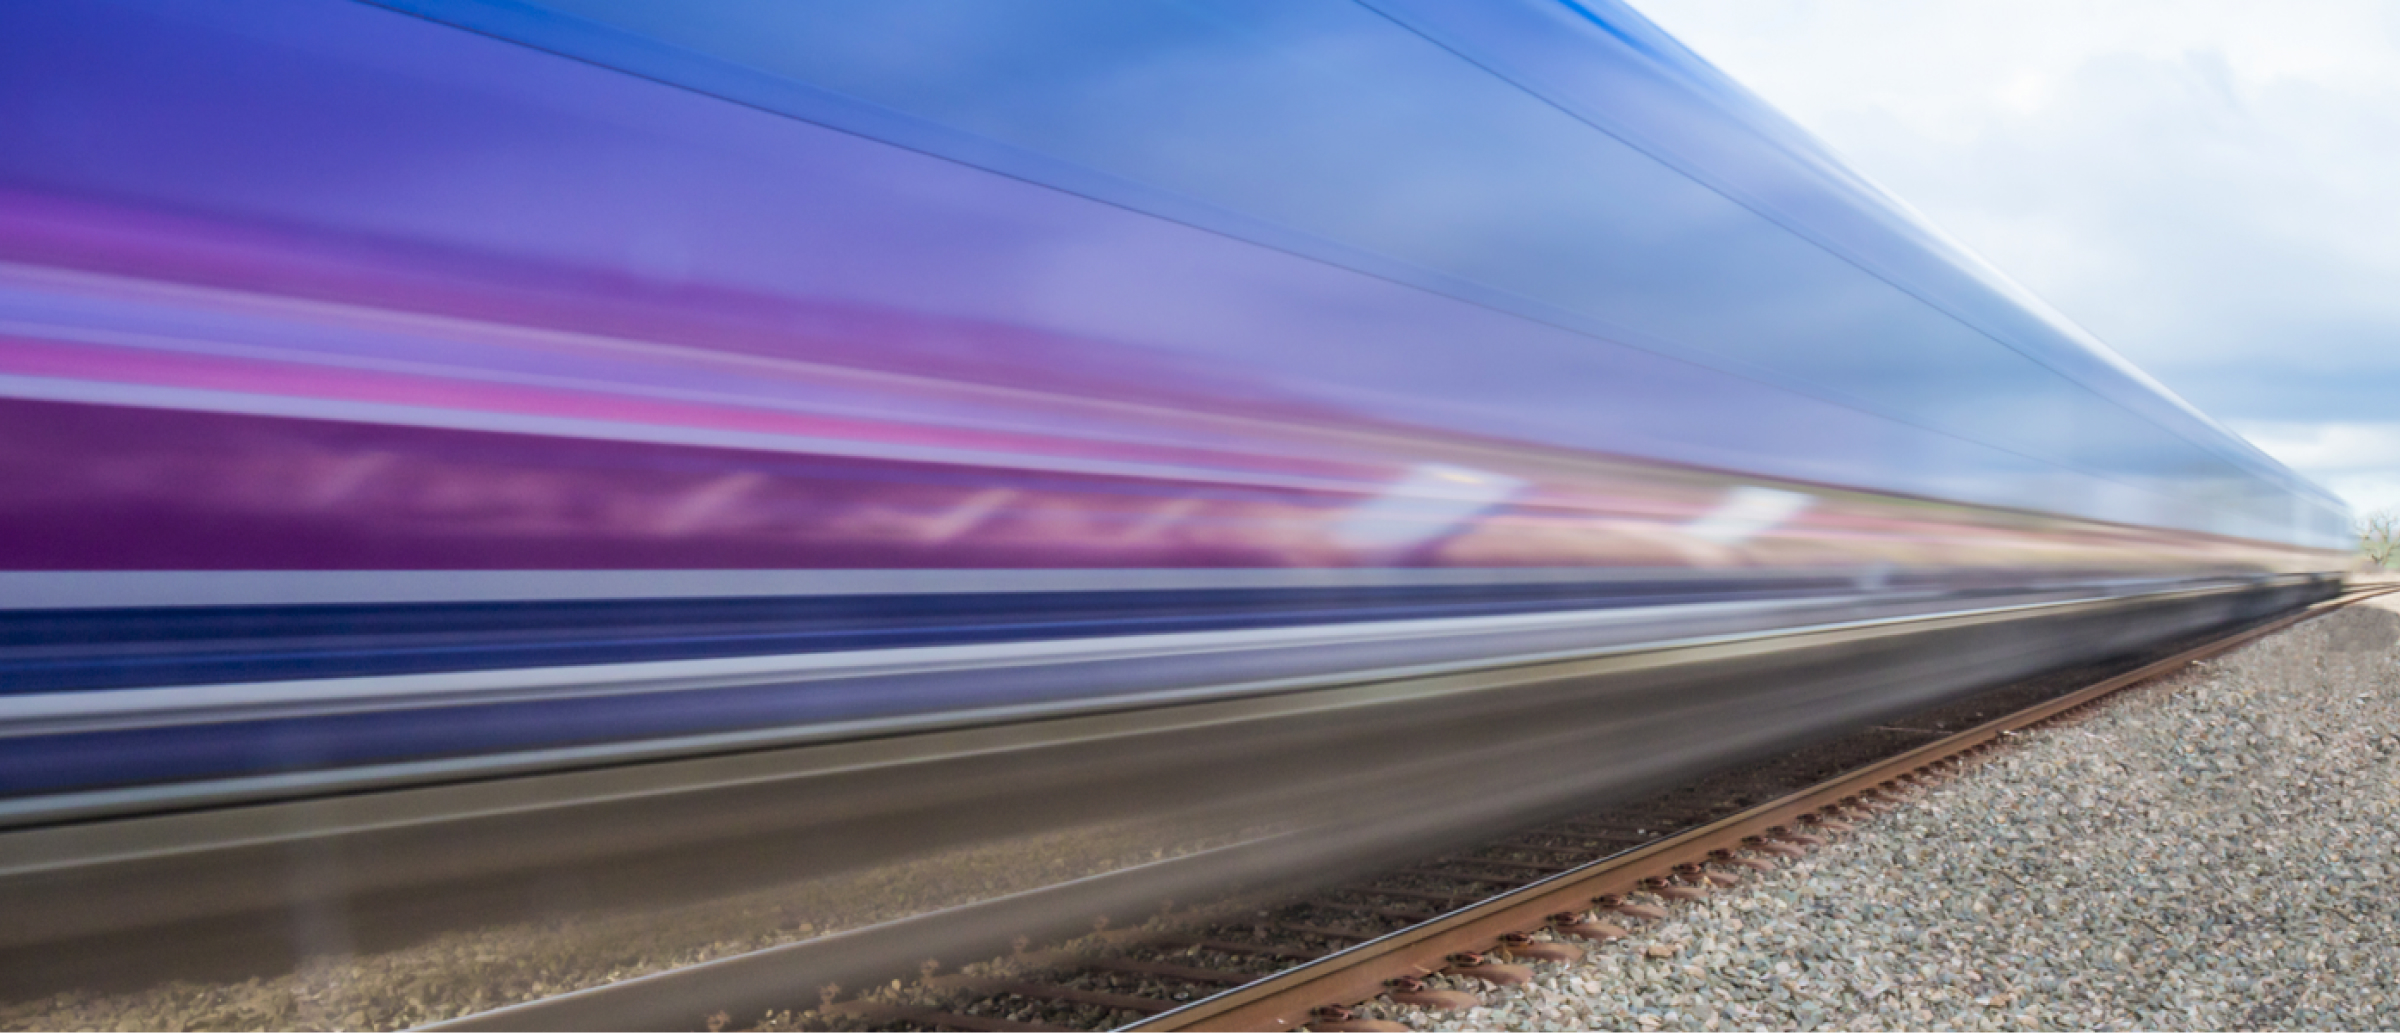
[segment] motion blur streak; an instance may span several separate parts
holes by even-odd
[[[773,749],[804,759],[833,743],[1116,713],[1181,728],[1192,708],[1912,617],[2019,613],[2016,647],[2060,663],[2321,594],[2346,542],[2340,504],[2180,401],[1854,174],[1796,128],[1620,4],[882,0],[665,5],[604,0],[95,0],[0,9],[0,637],[0,828],[216,814],[322,795]],[[1362,707],[1464,795],[1531,808],[1637,781],[1868,716],[1913,697],[1851,661],[1774,699],[1730,690],[1688,741],[1610,723],[1657,702],[1596,674],[1569,681],[1618,701],[1556,731],[1633,752],[1547,788],[1479,791],[1469,763],[1508,738],[1427,735],[1457,715],[1399,689]],[[1267,749],[1323,749],[1262,715],[1188,755],[1212,771]],[[1064,735],[1033,751],[1046,793],[1073,798],[1109,773]],[[2049,607],[2090,603],[2126,623],[2071,636]],[[77,851],[57,844],[15,871],[64,872]],[[141,850],[206,852],[184,824]],[[1288,794],[1325,772],[1282,764]]]

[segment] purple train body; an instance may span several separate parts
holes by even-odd
[[[688,747],[1077,709],[1405,663],[1463,663],[1656,639],[1667,629],[1778,627],[1811,600],[1955,600],[1974,592],[2112,593],[2333,570],[2345,519],[2337,502],[2199,415],[1850,174],[1811,141],[1629,11],[1607,4],[1157,4],[729,3],[700,11],[588,0],[154,2],[10,5],[0,29],[0,537],[0,792],[19,799],[650,742]],[[1073,660],[1073,676],[992,674],[1036,654]]]

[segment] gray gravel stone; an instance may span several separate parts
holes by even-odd
[[[1802,860],[1695,903],[1572,966],[1542,965],[1536,982],[1514,990],[1480,988],[1489,1007],[1447,1014],[1377,1004],[1366,1011],[1422,1029],[2400,1029],[2400,793],[2400,603],[2382,609],[2354,606],[2130,693],[2088,721],[2018,737],[2016,747]]]

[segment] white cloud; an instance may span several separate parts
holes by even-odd
[[[1854,164],[2171,387],[2362,507],[2400,503],[2400,348],[2400,6],[2369,0],[1941,0],[1635,0],[1648,16],[1827,141]]]
[[[2400,420],[2373,423],[2253,421],[2236,422],[2233,427],[2275,458],[2315,478],[2350,501],[2357,511],[2400,508],[2400,449]]]

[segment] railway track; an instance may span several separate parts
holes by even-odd
[[[1583,943],[1623,937],[1626,924],[1661,919],[1669,908],[1798,854],[1957,772],[2025,729],[2071,719],[2121,691],[2343,605],[2394,589],[2368,588],[2233,631],[2178,640],[2136,657],[2020,682],[1640,800],[1494,835],[1470,847],[1374,866],[1298,895],[1259,893],[1194,909],[1142,898],[1139,870],[1086,880],[1072,896],[1043,891],[978,906],[977,929],[1005,925],[1011,912],[1030,916],[1073,899],[1077,907],[1112,898],[1103,882],[1119,881],[1116,912],[1139,920],[1114,929],[1100,916],[1091,935],[1040,950],[1021,938],[988,960],[947,973],[926,961],[915,980],[895,980],[858,994],[793,982],[791,1006],[737,1015],[709,1003],[712,985],[755,984],[767,969],[804,977],[818,961],[844,951],[873,953],[884,929],[864,930],[463,1017],[431,1029],[604,1028],[640,1016],[683,1015],[693,1029],[762,1023],[770,1028],[1028,1030],[1379,1029],[1387,1025],[1355,1017],[1349,1007],[1379,997],[1439,1007],[1472,1007],[1474,995],[1423,983],[1434,972],[1497,985],[1528,979],[1527,961],[1579,958]]]

